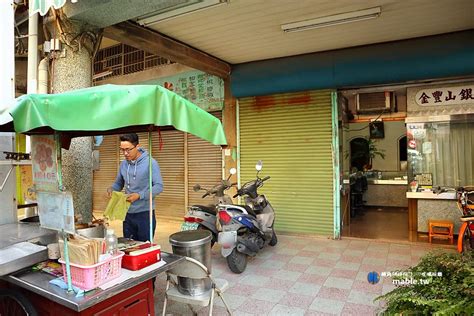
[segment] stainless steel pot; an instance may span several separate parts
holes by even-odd
[[[76,229],[76,233],[82,236],[90,238],[104,238],[105,234],[105,226],[103,225],[98,225],[98,226],[80,229]]]

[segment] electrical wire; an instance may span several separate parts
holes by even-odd
[[[349,132],[360,131],[370,127],[373,123],[374,122],[378,120],[386,111],[386,109],[384,109],[375,119],[368,123],[368,125],[363,127],[359,129],[349,129],[349,127],[344,127],[346,132]]]

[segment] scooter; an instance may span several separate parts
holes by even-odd
[[[221,246],[221,253],[226,259],[228,265],[231,271],[239,274],[243,272],[246,268],[249,256],[254,256],[266,245],[275,246],[278,242],[274,227],[275,213],[273,208],[270,203],[264,195],[258,194],[257,189],[263,186],[264,182],[271,178],[268,176],[261,179],[258,175],[262,168],[262,162],[258,161],[256,165],[257,174],[256,179],[246,183],[239,189],[234,197],[240,196],[245,197],[245,205],[218,205],[218,219],[217,226],[220,231],[218,237],[218,242]]]
[[[210,195],[213,196],[213,204],[207,205],[194,205],[190,206],[184,218],[184,222],[181,226],[181,231],[203,229],[210,231],[212,235],[211,248],[217,240],[218,236],[218,231],[216,227],[216,218],[217,206],[221,204],[233,204],[232,200],[229,195],[225,194],[225,191],[233,186],[238,185],[235,183],[230,183],[230,177],[237,172],[235,168],[231,168],[229,176],[224,180],[210,189],[203,188],[198,184],[194,185],[193,189],[196,193],[201,190],[206,191],[202,197],[203,199]]]

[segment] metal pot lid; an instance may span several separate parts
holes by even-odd
[[[175,233],[169,236],[169,240],[170,244],[174,246],[189,247],[202,245],[211,242],[212,236],[210,232],[206,230],[193,230],[191,231],[183,231]]]

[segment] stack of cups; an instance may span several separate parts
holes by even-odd
[[[47,244],[48,254],[48,258],[52,260],[55,260],[60,258],[60,253],[59,244],[57,243]]]

